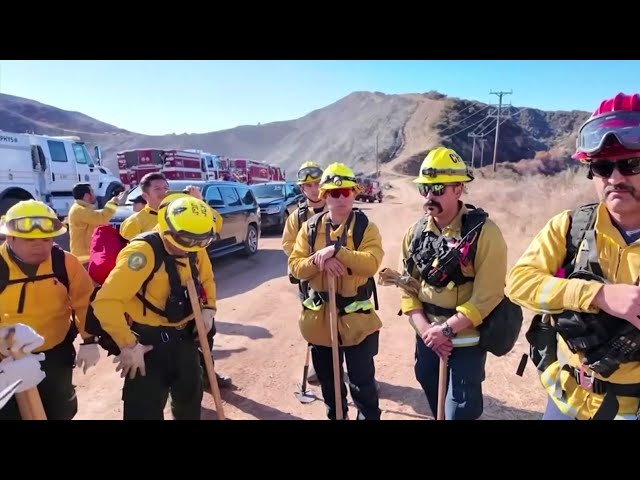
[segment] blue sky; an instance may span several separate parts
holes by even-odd
[[[79,111],[102,121],[136,132],[150,134],[179,133],[198,133],[231,128],[238,125],[262,123],[296,118],[336,101],[354,91],[380,91],[386,93],[416,93],[436,90],[449,95],[489,102],[497,102],[497,96],[488,94],[490,90],[514,90],[505,100],[515,105],[546,109],[576,109],[593,111],[602,100],[620,92],[640,92],[640,61],[303,61],[0,61],[0,92],[29,98],[64,109]]]

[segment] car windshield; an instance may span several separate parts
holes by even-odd
[[[284,197],[285,188],[285,184],[262,184],[258,185],[253,185],[251,188],[257,198],[263,198]]]
[[[168,181],[169,187],[170,192],[182,191],[190,185],[195,185],[199,187],[203,192],[203,186],[197,182],[181,181]],[[125,205],[132,205],[134,199],[142,194],[141,186],[137,186],[127,194],[127,199]]]

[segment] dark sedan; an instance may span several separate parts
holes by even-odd
[[[277,181],[251,185],[250,187],[258,201],[260,208],[262,222],[261,226],[263,230],[276,228],[280,232],[283,230],[289,215],[295,211],[298,206],[299,201],[305,199],[298,185],[294,182],[288,181]]]
[[[204,200],[223,216],[223,227],[217,238],[208,248],[209,256],[213,258],[240,251],[247,256],[255,254],[258,249],[261,219],[258,203],[249,187],[245,184],[236,182],[218,181],[183,181],[169,180],[169,187],[171,192],[181,191],[190,185],[196,186],[201,190]],[[133,214],[132,200],[141,194],[140,186],[129,191],[125,206],[119,207],[109,223],[118,228],[127,217]]]

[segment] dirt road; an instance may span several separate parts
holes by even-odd
[[[232,377],[237,389],[222,391],[225,413],[228,419],[326,419],[322,400],[303,406],[293,395],[301,379],[306,346],[299,332],[297,323],[300,310],[296,287],[288,282],[286,259],[281,249],[279,236],[262,237],[259,253],[250,259],[231,257],[217,260],[214,267],[219,295],[216,344],[213,351],[217,370]],[[380,351],[376,363],[384,419],[428,419],[432,417],[424,395],[413,374],[414,335],[405,317],[398,317],[399,291],[394,287],[378,287],[379,312],[384,324],[380,339]],[[523,378],[514,374],[526,344],[524,340],[508,355],[499,359],[489,355],[485,388],[485,413],[483,419],[536,419],[541,417],[544,396],[530,363]],[[406,179],[395,179],[383,204],[358,204],[381,229],[386,254],[382,264],[397,269],[400,243],[404,232],[422,211],[422,200]],[[86,374],[76,370],[75,377],[80,405],[77,419],[122,419],[121,381],[111,360],[103,356],[100,363]],[[215,418],[213,398],[206,393],[203,405],[203,419]],[[319,387],[310,386],[317,395],[321,395]],[[355,417],[355,409],[350,405],[351,418]],[[171,419],[168,407],[164,417]]]

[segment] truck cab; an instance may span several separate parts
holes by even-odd
[[[95,160],[79,137],[59,137],[31,134],[20,134],[0,132],[0,215],[4,214],[9,208],[20,200],[33,199],[40,200],[52,207],[61,218],[65,217],[74,201],[72,189],[75,184],[82,182],[91,184],[98,198],[98,207],[102,207],[120,189],[124,189],[122,183],[108,169],[101,166],[101,152],[99,146],[94,150],[97,156]]]

